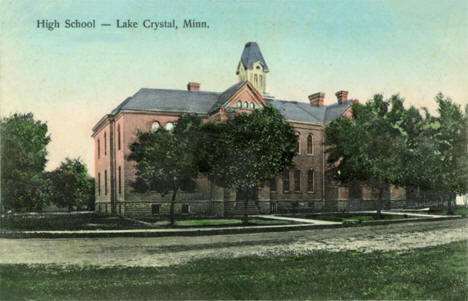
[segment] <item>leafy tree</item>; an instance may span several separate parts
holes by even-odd
[[[43,172],[47,161],[46,157],[47,153],[46,146],[50,142],[50,138],[47,134],[48,129],[47,124],[34,119],[33,113],[22,114],[18,113],[3,119],[0,124],[1,142],[1,201],[3,206],[7,209],[11,209],[20,211],[41,210],[46,201],[43,189],[44,181]]]
[[[188,114],[182,116],[178,121],[174,129],[170,131],[163,128],[161,128],[154,132],[144,132],[138,133],[137,141],[130,146],[132,152],[128,159],[136,162],[137,176],[136,180],[133,185],[134,189],[138,192],[154,191],[164,195],[172,191],[172,195],[170,209],[170,223],[174,224],[175,220],[174,213],[174,206],[178,190],[191,191],[197,186],[195,180],[198,174],[200,161],[199,162],[198,146],[202,137],[200,129],[202,123],[200,118],[192,114]]]
[[[426,124],[424,128],[425,132],[425,137],[430,137],[430,143],[426,141],[429,147],[428,157],[432,164],[433,174],[427,174],[428,186],[434,190],[445,192],[445,196],[447,196],[448,212],[452,212],[452,204],[457,194],[463,194],[468,192],[468,159],[467,148],[468,144],[467,129],[467,117],[466,113],[464,114],[460,106],[452,102],[451,98],[446,98],[440,93],[435,97],[438,104],[438,110],[439,116],[435,117],[428,116]]]
[[[409,128],[417,132],[417,127],[411,123],[417,123],[418,116],[414,116],[415,120],[404,124],[402,118],[407,114],[403,106],[403,100],[396,95],[389,100],[384,100],[382,95],[375,95],[373,99],[365,104],[354,104],[352,108],[354,121],[343,117],[332,122],[326,129],[326,140],[328,156],[327,160],[332,167],[330,171],[334,178],[344,183],[349,183],[355,180],[364,181],[374,189],[378,191],[377,210],[380,216],[383,205],[383,194],[389,183],[398,185],[408,180],[405,176],[406,172],[404,165],[404,155],[408,152],[407,145]]]
[[[67,207],[70,212],[75,206],[79,209],[85,207],[90,208],[94,199],[94,180],[89,177],[86,165],[79,159],[74,159],[66,158],[58,168],[48,174],[49,192],[51,202],[60,207]]]
[[[208,162],[208,175],[216,184],[222,187],[236,190],[238,200],[244,201],[244,222],[248,223],[248,200],[256,199],[258,184],[270,179],[282,171],[285,167],[293,164],[293,158],[296,153],[296,146],[297,138],[292,127],[281,115],[276,109],[269,105],[263,108],[255,110],[250,114],[242,113],[224,122],[216,124],[208,124],[203,128],[208,141],[213,141],[208,145],[210,150],[201,153],[209,153],[203,161]]]

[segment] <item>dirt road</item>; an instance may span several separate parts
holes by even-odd
[[[0,263],[38,263],[112,265],[139,266],[165,266],[184,263],[191,260],[209,257],[225,258],[245,256],[257,256],[302,255],[318,250],[334,251],[353,250],[368,252],[379,250],[404,252],[412,249],[438,245],[456,241],[468,240],[468,219],[412,223],[401,223],[391,225],[297,231],[208,236],[136,238],[121,237],[111,238],[23,239],[0,239]]]

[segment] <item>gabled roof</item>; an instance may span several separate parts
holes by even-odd
[[[115,115],[122,110],[126,110],[172,112],[207,114],[210,109],[217,100],[220,93],[216,92],[195,91],[160,89],[150,89],[144,88],[139,90],[136,94],[128,98],[113,110],[111,114]]]
[[[349,100],[338,105],[338,103],[326,106],[313,106],[308,103],[295,101],[289,101],[265,98],[265,101],[269,104],[273,105],[283,116],[287,120],[311,123],[327,124],[341,116],[352,104],[354,100]]]
[[[223,92],[194,91],[163,89],[152,89],[142,88],[134,95],[126,99],[113,110],[109,116],[114,116],[122,110],[137,111],[171,112],[182,113],[212,114],[219,109],[245,85],[250,85],[248,82],[245,81],[234,84]],[[274,106],[282,114],[285,119],[292,121],[296,121],[309,123],[326,124],[340,117],[352,104],[353,100],[349,100],[340,104],[336,104],[325,106],[312,106],[308,103],[264,98],[265,102]],[[105,118],[96,125],[97,127]]]
[[[251,69],[256,61],[259,61],[262,65],[265,72],[270,72],[257,43],[255,42],[249,42],[247,43],[246,43],[245,47],[241,56],[241,61],[246,68]]]
[[[218,99],[211,108],[209,112],[211,113],[214,112],[219,109],[237,92],[243,85],[247,83],[246,81],[236,83],[223,92],[218,96]]]

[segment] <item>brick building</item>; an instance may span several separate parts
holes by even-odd
[[[129,145],[135,141],[137,132],[155,130],[160,127],[171,129],[182,113],[195,113],[204,119],[219,121],[224,120],[240,112],[251,111],[270,103],[293,125],[298,137],[298,154],[295,158],[295,167],[287,169],[270,182],[259,185],[258,192],[258,200],[249,205],[250,212],[265,213],[308,210],[313,211],[329,211],[373,208],[376,195],[364,185],[342,186],[329,179],[326,174],[326,159],[324,153],[324,130],[327,124],[342,116],[351,116],[351,104],[357,100],[348,99],[348,91],[337,91],[336,102],[331,105],[324,105],[324,93],[316,93],[309,96],[309,103],[276,99],[266,94],[266,76],[269,70],[257,44],[253,41],[246,44],[237,68],[238,82],[222,92],[201,91],[199,83],[189,82],[186,90],[152,89],[141,89],[134,95],[126,99],[109,114],[105,115],[93,128],[95,150],[96,210],[103,212],[112,212],[123,215],[168,215],[170,196],[163,197],[157,193],[136,193],[132,191],[131,184],[135,177],[134,163],[126,160],[130,152]],[[236,201],[236,192],[218,187],[200,174],[197,190],[193,193],[178,193],[175,210],[178,215],[223,216],[239,214],[241,206]],[[393,201],[404,201],[404,190],[389,187],[386,198]]]

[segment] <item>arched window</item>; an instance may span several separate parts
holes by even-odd
[[[244,103],[244,108],[247,109],[249,108],[249,104],[246,100]]]
[[[117,128],[118,140],[118,150],[122,149],[121,148],[121,136],[120,127],[120,123]]]
[[[314,190],[314,170],[312,169],[308,171],[307,178],[307,188],[308,192],[313,192]]]
[[[251,109],[255,109],[255,104],[252,102],[250,107]]]
[[[119,166],[118,169],[118,189],[120,195],[122,192],[122,188],[121,173],[121,166]]]
[[[309,134],[307,138],[307,153],[309,154],[313,154],[313,138],[312,134]]]
[[[106,132],[104,132],[104,153],[105,157],[107,153],[107,139]]]
[[[298,132],[296,132],[297,141],[296,144],[296,150],[297,154],[300,154],[300,133]]]
[[[160,127],[160,126],[159,122],[156,121],[152,123],[151,131],[153,132],[157,131]]]
[[[99,160],[100,157],[100,139],[97,139],[97,154]]]
[[[174,123],[172,122],[167,122],[165,126],[166,130],[172,130],[174,127]]]
[[[239,101],[238,100],[237,105],[238,108],[242,108],[242,103],[243,102]]]
[[[104,178],[105,194],[106,196],[108,192],[107,174],[107,170],[105,170]]]
[[[300,170],[295,170],[294,175],[294,190],[297,192],[301,191],[300,190],[300,180],[301,174]]]

